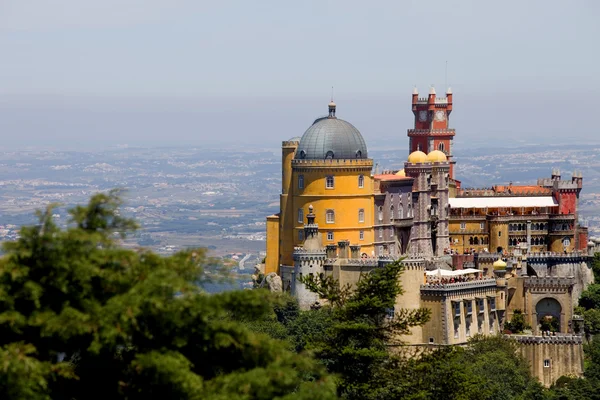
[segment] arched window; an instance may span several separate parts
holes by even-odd
[[[364,186],[364,177],[363,175],[359,175],[358,180],[358,186],[359,188],[363,188]]]
[[[479,241],[478,237],[475,237],[473,241],[474,246],[475,245],[479,245]]]
[[[359,223],[363,223],[364,221],[364,209],[359,209],[358,214],[358,221]]]
[[[404,218],[403,211],[403,207],[402,203],[399,204],[398,213],[398,218],[400,219]]]
[[[408,207],[407,217],[409,217],[409,218],[413,216],[412,213],[412,204],[410,203],[409,202]]]
[[[299,175],[298,178],[298,189],[303,189],[304,187],[304,177],[303,175]]]
[[[474,240],[473,237],[470,237],[469,240],[469,244],[472,245],[474,244]]]
[[[359,150],[357,150],[356,153],[356,158],[361,158],[362,156],[362,152]]]
[[[334,154],[333,151],[328,151],[326,154],[325,158],[328,159],[332,159],[334,158]]]
[[[392,204],[390,207],[390,217],[391,219],[395,218],[394,211],[394,207]]]
[[[300,223],[304,222],[304,217],[303,210],[304,209],[300,208],[298,210],[298,223]]]
[[[334,187],[334,177],[330,175],[326,177],[326,188],[329,189],[333,189]]]
[[[438,145],[438,150],[443,151],[441,152],[445,151],[445,147],[443,142],[440,142]]]
[[[378,219],[380,222],[383,221],[383,208],[384,207],[380,206],[378,208]]]
[[[334,210],[330,209],[326,211],[326,222],[329,223],[335,223],[335,215]]]

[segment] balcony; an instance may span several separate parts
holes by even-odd
[[[421,294],[442,294],[450,292],[458,291],[462,291],[486,288],[496,288],[496,279],[487,279],[475,280],[471,281],[440,284],[425,284],[420,286]]]
[[[455,129],[407,129],[408,136],[455,136]]]

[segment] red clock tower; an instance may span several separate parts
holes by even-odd
[[[409,145],[409,153],[419,150],[427,154],[432,151],[439,150],[445,153],[450,163],[450,168],[449,172],[450,178],[454,179],[454,167],[455,161],[452,160],[452,144],[455,130],[448,127],[449,117],[452,111],[452,92],[449,87],[446,93],[446,97],[438,98],[432,85],[428,97],[419,98],[417,89],[415,88],[412,95],[412,110],[415,117],[414,129],[408,129]]]

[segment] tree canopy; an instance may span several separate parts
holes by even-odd
[[[308,356],[290,351],[286,343],[256,332],[240,321],[261,319],[272,312],[274,299],[262,291],[239,291],[207,296],[198,285],[209,278],[206,267],[212,263],[203,249],[190,249],[166,258],[143,249],[133,250],[122,248],[117,240],[135,228],[135,223],[119,214],[120,197],[117,191],[94,195],[87,206],[79,206],[71,210],[71,222],[66,229],[59,228],[52,219],[52,206],[39,214],[39,225],[21,228],[19,240],[4,245],[5,256],[0,259],[0,365],[0,399],[88,399],[93,398],[128,399],[169,398],[192,399],[335,399],[335,384],[322,366]]]

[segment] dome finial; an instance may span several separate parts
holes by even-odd
[[[336,118],[335,114],[336,112],[336,105],[334,101],[333,100],[333,85],[331,88],[331,100],[328,106],[329,112],[329,118]]]

